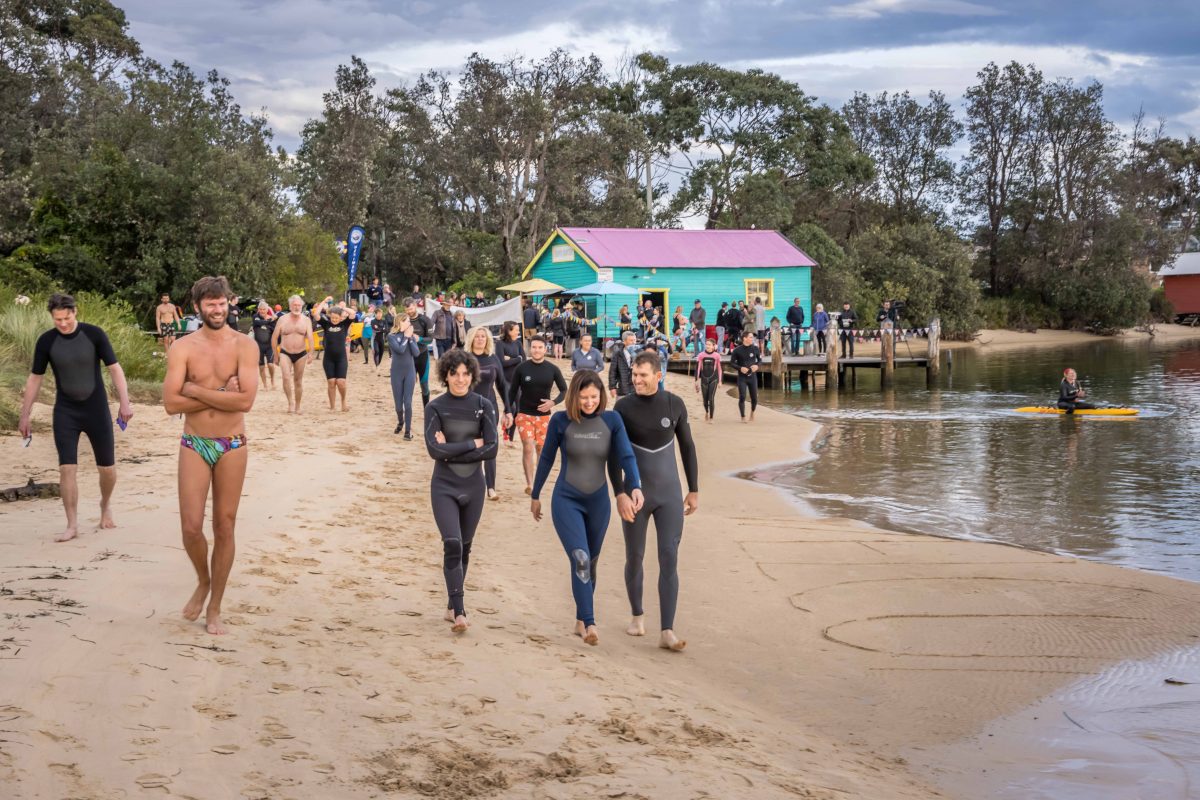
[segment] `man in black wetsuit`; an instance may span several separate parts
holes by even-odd
[[[1076,372],[1073,368],[1065,368],[1064,376],[1060,384],[1060,396],[1057,403],[1058,408],[1065,410],[1067,414],[1072,414],[1079,409],[1092,409],[1096,407],[1092,404],[1081,400],[1086,394],[1086,390],[1080,386]]]
[[[429,346],[432,342],[432,323],[422,310],[423,303],[419,300],[411,300],[405,304],[405,311],[409,317],[413,330],[412,335],[417,336],[418,354],[415,360],[415,368],[421,391],[423,408],[430,400],[429,380],[430,362]],[[418,288],[414,286],[414,291]]]
[[[275,389],[275,362],[274,353],[271,342],[276,322],[269,305],[264,301],[260,301],[257,307],[255,315],[252,320],[252,332],[259,349],[259,363],[260,383],[263,387],[267,387],[268,369],[270,378],[270,388]]]
[[[698,461],[684,403],[678,396],[659,388],[662,377],[661,364],[657,352],[645,351],[634,358],[633,377],[635,393],[619,399],[613,408],[622,418],[636,457],[645,502],[630,522],[624,521],[633,504],[628,494],[622,493],[616,498],[626,543],[625,580],[633,617],[627,633],[637,637],[645,634],[644,613],[642,605],[643,565],[649,521],[653,518],[657,535],[661,632],[659,647],[680,652],[687,645],[673,631],[678,595],[678,550],[683,531],[684,516],[692,514],[698,507]],[[685,497],[681,491],[675,454],[675,439],[679,444],[688,490]],[[609,469],[615,487],[620,477]]]
[[[553,407],[562,401],[566,393],[567,385],[559,368],[545,360],[547,346],[544,339],[536,337],[529,341],[529,359],[519,364],[513,374],[513,380],[509,388],[509,405],[516,410],[515,424],[522,443],[523,453],[523,464],[526,481],[525,494],[531,494],[537,462],[545,442],[549,420]],[[557,387],[558,395],[551,399],[551,387]]]
[[[731,365],[736,372],[738,392],[738,409],[743,422],[752,422],[756,411],[758,396],[757,388],[758,374],[762,360],[760,348],[755,344],[755,332],[747,328],[742,335],[742,344],[734,348],[731,358]],[[749,394],[751,405],[750,415],[747,420],[745,409],[746,395]]]
[[[125,376],[106,334],[99,327],[79,322],[74,298],[65,294],[52,294],[47,306],[55,326],[36,341],[31,372],[26,382],[18,428],[19,434],[29,440],[32,434],[31,413],[48,365],[53,370],[56,384],[56,397],[53,413],[53,434],[60,466],[60,489],[67,520],[66,530],[54,539],[62,543],[78,536],[77,508],[78,504],[77,453],[80,433],[88,437],[99,472],[101,520],[97,529],[115,528],[111,500],[116,478],[113,424],[100,368],[101,361],[107,366],[119,397],[118,421],[123,429],[133,415]]]

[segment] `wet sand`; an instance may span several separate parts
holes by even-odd
[[[657,649],[655,624],[644,639],[627,637],[620,526],[613,521],[598,572],[599,648],[573,637],[568,565],[549,520],[531,521],[516,446],[501,446],[498,502],[488,502],[473,552],[466,597],[473,629],[456,638],[440,618],[445,605],[440,543],[427,506],[430,463],[421,442],[396,438],[387,375],[353,363],[349,415],[327,411],[319,367],[307,372],[305,416],[288,417],[280,390],[262,392],[247,425],[253,448],[238,529],[239,551],[225,605],[231,634],[213,638],[178,614],[195,581],[180,542],[174,480],[180,422],[144,406],[118,442],[117,530],[95,533],[95,468],[81,467],[81,538],[55,545],[63,516],[56,500],[0,505],[0,657],[5,691],[0,700],[0,778],[20,798],[168,794],[181,797],[614,797],[897,798],[972,797],[952,779],[972,764],[945,759],[942,749],[1108,665],[1172,650],[1200,637],[1200,585],[1003,546],[888,533],[848,520],[805,518],[779,491],[736,475],[762,464],[804,458],[816,425],[763,408],[755,425],[738,424],[734,402],[722,394],[716,425],[699,423],[699,399],[685,378],[669,377],[691,409],[701,457],[701,508],[685,527],[678,632],[690,641],[683,655]],[[0,438],[0,485],[57,478],[48,430],[26,451],[15,436]],[[647,621],[657,621],[656,566],[648,557]]]

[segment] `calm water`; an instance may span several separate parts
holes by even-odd
[[[1200,580],[1200,344],[1168,345],[1099,341],[1084,346],[982,355],[974,351],[955,351],[952,371],[943,370],[938,389],[926,390],[923,370],[897,370],[896,390],[881,393],[877,372],[861,370],[857,386],[834,396],[824,392],[767,395],[768,403],[815,420],[826,427],[813,446],[818,458],[790,470],[783,478],[816,512],[856,517],[886,528],[1006,542]],[[1012,408],[1055,401],[1062,368],[1074,365],[1092,401],[1141,408],[1138,419],[1115,419],[1015,414]],[[904,343],[896,354],[907,355]]]

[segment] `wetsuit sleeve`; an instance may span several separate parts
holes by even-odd
[[[690,428],[686,407],[681,399],[672,395],[673,404],[677,406],[677,416],[675,428],[675,434],[678,441],[681,459],[689,492],[698,492],[698,463],[697,452]]]
[[[46,332],[39,337],[35,346],[33,361],[31,368],[31,374],[38,375],[44,375],[49,364],[51,348],[55,332],[52,330]]]
[[[555,405],[559,404],[564,399],[567,389],[567,385],[561,371],[557,366],[554,366],[554,384],[559,389],[559,393],[556,397],[552,398],[552,403]]]
[[[507,396],[508,407],[514,409],[519,409],[519,398],[522,381],[524,366],[527,362],[523,362],[517,366],[513,376],[513,382],[508,388],[508,398]]]
[[[387,340],[389,351],[393,354],[397,355],[403,352],[406,348],[406,344],[402,336],[398,333],[393,333],[388,335]]]
[[[497,375],[496,382],[502,403],[504,413],[512,413],[512,406],[509,397],[509,386],[505,376],[505,372],[502,360],[493,354],[491,357],[497,364]]]
[[[427,451],[433,459],[443,461],[459,461],[459,457],[472,452],[476,449],[473,441],[438,443],[435,438],[435,434],[442,431],[441,416],[431,405],[426,407],[425,436]]]
[[[535,500],[540,499],[540,493],[552,467],[558,450],[561,446],[564,431],[569,423],[569,419],[565,412],[557,412],[552,416],[548,425],[545,442],[538,463],[531,492],[531,498]]]
[[[613,482],[614,494],[619,494],[623,485],[625,493],[641,488],[641,483],[634,451],[622,418],[619,414],[615,412],[605,412],[605,418],[612,433],[612,442],[609,453],[608,468],[611,477],[618,468],[625,474],[623,483]]]
[[[111,366],[119,362],[118,361],[109,339],[103,330],[94,326],[90,326],[84,329],[85,333],[92,342],[95,348],[97,355],[106,366]]]

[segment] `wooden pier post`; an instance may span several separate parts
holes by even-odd
[[[773,383],[777,384],[776,388],[791,388],[785,385],[787,377],[783,365],[782,342],[781,328],[778,330],[772,330],[769,335],[771,351],[771,370],[773,377]]]
[[[837,390],[839,382],[839,370],[837,344],[836,338],[827,346],[826,383],[826,389]]]
[[[890,320],[885,320],[881,327],[881,388],[892,388],[894,381],[894,330]]]
[[[926,373],[927,377],[927,385],[931,386],[935,383],[940,371],[940,318],[935,318],[929,322],[928,335],[928,345]]]

